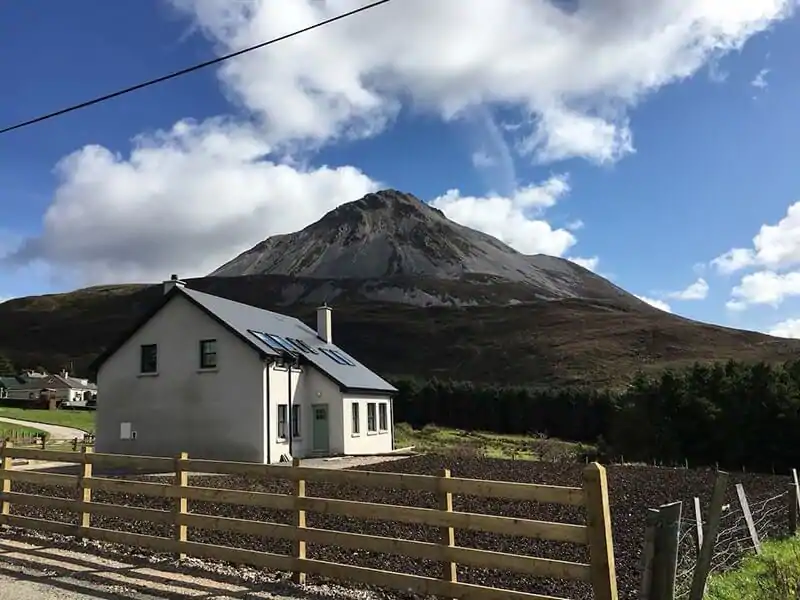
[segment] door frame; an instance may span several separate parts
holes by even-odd
[[[312,429],[311,452],[315,454],[330,454],[330,412],[329,405],[326,403],[311,404],[312,414]],[[320,408],[324,409],[325,413],[326,434],[325,438],[325,448],[317,448],[317,424],[318,422],[316,410]]]

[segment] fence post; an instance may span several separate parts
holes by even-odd
[[[742,484],[736,484],[736,490],[739,502],[743,512],[750,537],[751,537],[756,554],[761,554],[761,546],[746,496],[744,488]]]
[[[675,581],[678,559],[678,547],[682,506],[681,501],[665,505],[660,507],[655,542],[655,551],[653,565],[652,589],[651,600],[673,600],[675,592]]]
[[[790,537],[794,537],[797,533],[798,523],[798,513],[797,490],[796,484],[790,483],[788,487],[787,499],[789,534]]]
[[[0,445],[0,467],[4,472],[12,470],[12,459],[6,451],[12,447],[12,443],[6,439]],[[10,501],[4,497],[0,502],[0,525],[5,525],[10,514]],[[0,491],[3,495],[11,493],[11,480],[4,475],[0,479]]]
[[[174,460],[175,480],[175,484],[179,489],[179,494],[176,500],[174,510],[175,536],[175,541],[178,542],[179,550],[178,554],[180,559],[186,558],[186,554],[181,551],[183,548],[183,543],[187,541],[187,527],[183,522],[181,517],[188,512],[188,500],[185,494],[184,488],[188,486],[188,472],[185,471],[183,462],[189,458],[187,452],[183,452]]]
[[[90,527],[90,520],[91,514],[88,510],[89,507],[85,505],[91,502],[92,492],[91,488],[87,486],[87,480],[92,477],[92,473],[91,450],[84,447],[81,452],[81,469],[78,479],[78,502],[82,504],[82,509],[79,515],[79,533],[78,538],[81,540],[85,539],[85,530]]]
[[[700,501],[699,497],[693,497],[693,503],[695,516],[696,536],[696,551],[698,556],[703,543],[703,522]]]
[[[442,579],[453,583],[457,583],[457,564],[449,561],[443,561]],[[447,512],[453,512],[453,498],[451,492],[441,491],[438,498],[439,510]],[[455,547],[455,531],[453,527],[442,527],[440,530],[441,542],[444,546],[451,547]],[[443,469],[441,476],[440,482],[451,477],[451,473],[450,469]]]
[[[597,462],[593,462],[583,470],[583,485],[586,502],[586,509],[590,556],[590,565],[591,581],[595,600],[618,600],[618,596],[611,524],[611,520],[606,469]]]
[[[297,529],[298,538],[293,542],[293,553],[295,558],[302,560],[306,559],[306,543],[301,530],[306,528],[306,511],[300,509],[300,501],[298,500],[296,504],[296,509],[294,515],[294,524]],[[306,496],[306,484],[305,480],[298,476],[294,483],[294,494],[296,499],[300,499]],[[306,575],[304,571],[299,570],[292,573],[292,581],[296,584],[302,585],[306,583]],[[299,469],[301,463],[300,459],[295,457],[292,462],[292,469]]]
[[[729,476],[727,472],[719,471],[717,473],[710,506],[709,515],[703,534],[703,541],[693,575],[689,600],[702,600],[705,592],[706,581],[709,573],[720,522]]]
[[[658,509],[647,509],[644,544],[641,560],[642,572],[639,595],[640,600],[652,600],[653,562],[655,551],[655,545],[656,531],[660,515]]]

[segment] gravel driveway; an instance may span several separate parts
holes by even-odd
[[[135,557],[102,557],[92,553],[66,549],[63,544],[51,544],[42,537],[42,542],[32,538],[22,539],[0,538],[0,600],[180,600],[194,598],[206,600],[374,600],[385,596],[333,586],[308,586],[300,588],[279,580],[270,581],[253,577],[217,577],[212,575],[198,563],[198,574],[187,574],[187,569],[177,570],[170,565]]]

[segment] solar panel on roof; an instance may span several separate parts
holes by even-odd
[[[253,330],[249,330],[249,332],[262,342],[268,346],[277,353],[280,353],[284,350],[280,346],[265,333]]]
[[[312,354],[317,354],[317,352],[307,344],[304,341],[294,338],[287,337],[286,340],[292,344],[300,350],[300,351]]]
[[[355,363],[346,356],[340,351],[331,349],[329,352],[338,358],[339,358],[342,363],[350,366],[355,366]]]
[[[332,349],[326,348],[320,348],[320,351],[325,355],[338,364],[348,366],[355,366],[355,363],[354,363],[339,353]]]

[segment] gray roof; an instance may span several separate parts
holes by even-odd
[[[206,310],[264,354],[279,357],[281,353],[272,347],[261,337],[252,332],[271,334],[300,341],[312,349],[313,353],[298,347],[294,353],[300,356],[336,382],[345,389],[394,393],[397,389],[334,344],[327,344],[317,336],[317,332],[298,319],[263,309],[186,288],[175,288]],[[337,353],[349,364],[340,364],[331,357],[330,351]]]

